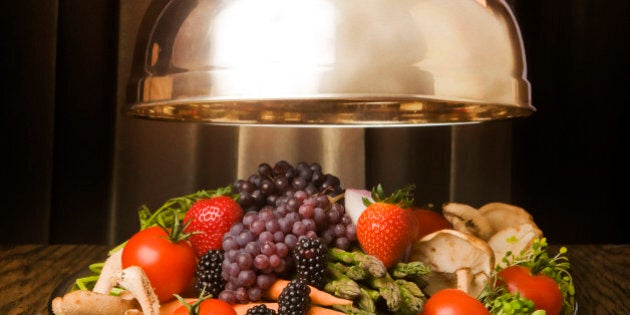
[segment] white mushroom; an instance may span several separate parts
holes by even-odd
[[[160,303],[147,277],[142,268],[135,266],[131,266],[115,274],[112,279],[115,283],[127,290],[133,295],[140,305],[144,315],[160,315]]]
[[[427,275],[428,286],[424,289],[430,295],[444,288],[457,288],[475,297],[479,295],[489,280],[495,263],[493,251],[486,242],[470,234],[454,230],[444,229],[427,235],[413,244],[409,260],[422,262],[430,268],[432,272]]]
[[[522,251],[530,249],[535,239],[542,237],[542,232],[535,224],[529,223],[524,223],[517,226],[507,227],[494,234],[488,241],[488,245],[492,248],[498,266],[502,266],[502,260],[505,256],[507,252],[510,252],[517,255],[521,253]]]
[[[485,217],[476,209],[468,205],[460,203],[455,203],[451,202],[443,205],[443,216],[452,224],[454,229],[458,231],[474,235],[484,240],[488,240],[493,235],[495,231]]]
[[[133,266],[123,270],[121,262],[122,249],[114,253],[106,260],[100,276],[92,291],[82,290],[71,291],[63,296],[53,299],[52,303],[53,313],[57,315],[83,315],[87,314],[96,315],[102,314],[145,315],[160,315],[160,303],[152,288],[146,275],[140,267]],[[126,289],[117,296],[110,295],[111,288],[116,285]]]
[[[527,223],[535,225],[532,215],[521,207],[501,202],[493,202],[484,205],[478,209],[478,212],[487,220],[494,230],[496,232],[509,227],[515,227]]]
[[[102,269],[99,277],[92,291],[99,293],[108,294],[112,288],[112,284],[111,277],[122,270],[122,250],[118,250],[110,255],[106,260]]]
[[[98,315],[123,314],[129,310],[139,308],[137,302],[132,296],[126,295],[113,296],[108,294],[104,294],[86,290],[76,290],[68,293],[61,297],[54,298],[51,304],[54,315],[83,315],[87,314]]]

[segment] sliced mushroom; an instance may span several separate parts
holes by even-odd
[[[52,302],[52,310],[55,315],[82,315],[89,314],[98,315],[123,314],[132,309],[137,309],[139,306],[136,300],[131,296],[125,295],[113,296],[108,294],[104,294],[86,290],[76,290],[68,293],[61,297],[54,298]]]
[[[475,297],[480,294],[484,287],[488,282],[495,263],[493,251],[485,241],[473,235],[455,230],[445,229],[427,235],[413,245],[410,255],[410,260],[423,262],[433,271],[427,275],[428,286],[424,290],[430,295],[444,288],[457,288]]]
[[[106,260],[100,274],[99,278],[94,286],[92,291],[99,293],[108,294],[112,288],[112,284],[111,277],[122,270],[122,250],[118,250],[110,255]]]
[[[115,274],[112,279],[115,283],[127,290],[133,295],[140,305],[144,315],[160,315],[160,303],[147,277],[142,268],[135,266],[131,266]]]
[[[495,232],[502,230],[509,227],[515,227],[527,223],[535,225],[532,215],[523,208],[510,204],[499,202],[491,202],[479,208],[478,211],[489,223],[491,225]]]
[[[460,203],[448,203],[443,206],[443,216],[452,224],[454,229],[458,231],[468,233],[476,236],[484,240],[488,240],[495,231],[492,227],[487,219],[476,209],[468,205]]]
[[[519,255],[522,251],[530,249],[535,239],[543,237],[542,231],[534,224],[530,223],[524,223],[520,225],[505,228],[495,234],[488,240],[488,244],[493,250],[496,261],[496,265],[503,266],[503,262],[502,260],[508,252],[509,252]]]
[[[141,268],[134,266],[122,270],[121,257],[122,251],[118,251],[109,256],[105,263],[100,276],[92,291],[80,290],[70,292],[63,296],[53,299],[52,303],[53,313],[57,315],[113,314],[134,315],[160,315],[160,303],[152,288],[146,275]],[[118,285],[126,290],[116,296],[108,295],[114,285]]]

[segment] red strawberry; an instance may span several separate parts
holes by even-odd
[[[386,198],[382,198],[382,189],[379,185],[373,194],[374,203],[369,203],[366,208],[360,216],[357,223],[357,238],[364,252],[381,260],[386,267],[390,267],[397,262],[401,260],[417,234],[417,223],[416,218],[412,211],[407,208],[412,202],[409,196],[413,185],[407,188],[399,191]]]
[[[222,249],[222,238],[225,233],[228,232],[233,224],[240,221],[243,215],[243,211],[241,207],[235,200],[228,196],[218,196],[213,198],[201,199],[193,204],[186,213],[183,222],[188,225],[185,229],[185,233],[194,233],[189,238],[197,256],[200,257],[209,250]]]

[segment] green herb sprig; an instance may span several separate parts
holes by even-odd
[[[494,273],[495,280],[499,271],[510,266],[517,265],[527,267],[531,270],[532,274],[543,274],[550,277],[555,280],[559,287],[563,297],[563,315],[573,315],[575,311],[575,287],[570,272],[570,262],[566,255],[567,251],[566,247],[561,247],[556,255],[550,256],[548,249],[548,244],[546,238],[535,239],[530,249],[517,254],[508,251],[505,256],[501,260],[503,264],[496,267]],[[506,314],[517,315],[538,315],[539,313],[533,312],[533,302],[516,294],[511,293],[499,286],[491,286],[486,288],[478,298],[483,302],[493,315],[502,315]]]

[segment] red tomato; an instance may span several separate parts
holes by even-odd
[[[563,304],[563,297],[558,285],[552,278],[541,274],[532,276],[531,271],[528,267],[520,266],[511,266],[502,270],[498,274],[499,278],[502,282],[500,284],[505,286],[508,291],[512,293],[518,292],[522,296],[533,301],[536,309],[540,309],[545,310],[547,315],[556,315],[561,312]]]
[[[430,297],[425,304],[421,315],[489,315],[489,312],[481,302],[473,297],[462,291],[457,289],[442,289]]]
[[[413,209],[413,213],[415,214],[418,224],[418,232],[416,236],[416,240],[417,240],[433,232],[443,229],[449,229],[453,227],[450,222],[444,218],[444,216],[437,212],[432,210],[422,209]]]
[[[188,242],[184,240],[174,243],[170,241],[167,234],[162,228],[156,226],[147,228],[138,232],[131,237],[124,248],[122,254],[122,267],[137,266],[141,267],[146,274],[152,285],[156,294],[161,302],[174,298],[173,294],[179,294],[187,287],[194,275],[196,264],[196,257],[194,251]]]
[[[199,312],[198,315],[237,315],[237,314],[232,305],[224,301],[218,299],[211,298],[201,301]],[[175,315],[188,315],[189,311],[186,306],[182,305],[175,310],[172,314]]]

